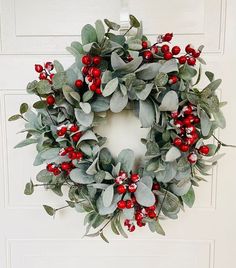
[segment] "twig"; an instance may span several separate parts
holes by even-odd
[[[221,146],[230,147],[236,148],[236,145],[230,145],[226,144],[221,141],[213,134],[214,135],[212,135],[215,139]]]

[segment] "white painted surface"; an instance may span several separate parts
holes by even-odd
[[[17,112],[18,106],[22,101],[32,101],[32,97],[26,95],[24,89],[27,82],[35,78],[33,64],[49,60],[58,59],[67,66],[73,61],[73,57],[69,56],[64,49],[71,41],[76,39],[83,24],[105,17],[115,20],[122,18],[124,26],[129,12],[142,18],[146,31],[151,39],[155,39],[156,34],[168,31],[176,32],[176,43],[186,44],[189,40],[197,45],[204,43],[206,47],[205,59],[208,63],[208,69],[215,71],[217,77],[223,77],[222,92],[222,99],[230,102],[224,109],[229,128],[220,132],[220,138],[230,143],[235,143],[236,124],[235,120],[236,114],[235,104],[236,96],[235,86],[236,38],[235,32],[236,20],[236,2],[232,0],[194,0],[164,1],[155,0],[137,1],[132,0],[110,1],[72,1],[58,0],[48,1],[10,0],[0,0],[1,23],[0,28],[0,96],[1,100],[0,143],[1,150],[0,165],[0,268],[40,268],[44,267],[59,268],[80,266],[87,267],[127,267],[133,265],[138,268],[150,265],[160,268],[212,268],[235,268],[236,216],[235,194],[236,184],[234,169],[236,152],[232,149],[227,150],[227,154],[209,178],[207,183],[202,183],[197,195],[196,207],[181,214],[179,220],[162,222],[168,236],[163,238],[151,234],[148,230],[142,229],[131,235],[128,241],[106,232],[111,241],[110,246],[97,239],[81,239],[84,231],[82,216],[73,211],[61,212],[54,221],[43,212],[41,204],[61,205],[64,201],[49,192],[40,189],[31,197],[23,196],[24,183],[34,176],[39,169],[31,167],[35,150],[29,147],[22,150],[14,150],[13,146],[24,137],[14,134],[23,127],[22,122],[9,123],[6,118]],[[115,154],[129,145],[140,155],[145,148],[139,142],[140,137],[145,135],[144,130],[139,130],[139,122],[128,112],[122,115],[111,117],[109,123],[100,130],[109,138],[108,145]]]

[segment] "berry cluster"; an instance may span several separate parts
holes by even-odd
[[[62,148],[59,153],[60,156],[64,156],[67,155],[69,159],[73,160],[77,159],[78,160],[82,160],[84,156],[82,152],[78,151],[76,151],[72,146],[68,146],[70,147]]]
[[[82,135],[83,134],[79,131],[79,127],[75,124],[71,124],[67,125],[62,125],[58,127],[57,128],[57,134],[59,137],[63,137],[67,134],[70,134],[71,138],[74,142],[78,142],[80,138]]]
[[[191,104],[189,103],[188,105],[184,106],[180,112],[176,111],[171,113],[171,118],[173,119],[172,123],[176,128],[179,136],[174,138],[173,140],[173,144],[181,150],[179,151],[186,152],[190,152],[188,156],[188,161],[192,164],[196,163],[197,159],[197,154],[194,152],[196,151],[194,146],[199,139],[199,134],[198,129],[200,121],[200,119],[197,115],[197,108]],[[198,153],[202,154],[203,155],[207,155],[209,152],[209,147],[204,145],[198,149]]]
[[[169,43],[172,39],[173,37],[173,33],[167,33],[163,35],[162,35],[159,41],[159,42],[155,44],[150,47],[149,46],[147,41],[142,41],[142,50],[144,50],[142,53],[143,59],[148,62],[152,61],[154,57],[154,54],[158,54],[158,55],[163,57],[165,60],[169,60],[173,58],[177,58],[180,64],[184,64],[187,62],[188,65],[195,65],[196,61],[196,57],[197,59],[200,55],[202,51],[194,49],[189,43],[185,48],[185,50],[186,54],[179,57],[175,57],[181,52],[181,48],[178,46],[173,46],[170,50],[170,46],[168,44],[164,44],[158,47],[158,43],[164,43],[167,42]],[[132,60],[132,56],[128,56],[126,60],[131,61]]]
[[[39,72],[39,79],[42,80],[46,80],[50,83],[52,83],[52,79],[54,75],[54,74],[50,72],[54,69],[54,66],[52,62],[47,62],[44,64],[44,68],[43,66],[39,64],[35,64],[35,70],[38,74]]]
[[[144,207],[139,204],[138,203],[134,195],[135,192],[137,188],[137,183],[140,179],[140,178],[139,174],[135,173],[131,173],[130,178],[127,173],[123,171],[120,171],[119,175],[115,178],[115,182],[117,185],[116,190],[118,194],[122,194],[123,195],[121,200],[117,202],[117,207],[122,210],[125,209],[129,209],[134,208],[135,210],[135,219],[137,226],[141,227],[145,226],[145,222],[142,221],[147,217],[153,219],[157,217],[156,209],[156,205],[158,201],[158,199],[156,199],[156,201],[154,205],[150,207]],[[125,226],[127,226],[129,231],[131,232],[135,230],[135,226],[133,222],[130,220],[126,219],[124,223]],[[159,183],[154,183],[152,189],[154,190],[158,190],[161,188],[160,187]],[[126,193],[130,193],[130,197],[129,199],[125,199],[125,195]]]
[[[101,83],[101,69],[98,68],[102,60],[100,56],[96,56],[92,57],[91,55],[87,54],[83,56],[81,60],[84,65],[86,65],[82,68],[82,72],[85,77],[85,81],[88,86],[89,89],[94,92],[98,94],[102,94],[101,87],[100,89]],[[75,82],[75,86],[79,88],[82,88],[84,84],[82,80],[76,80]]]

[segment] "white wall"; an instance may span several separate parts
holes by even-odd
[[[98,18],[109,18],[117,21],[122,20],[122,25],[126,26],[127,14],[132,13],[143,20],[145,31],[153,41],[157,34],[169,31],[176,33],[176,43],[183,45],[189,42],[206,45],[205,56],[211,70],[216,71],[216,77],[223,77],[222,92],[222,99],[229,101],[229,105],[224,109],[228,122],[228,128],[220,133],[220,138],[230,143],[235,143],[236,126],[235,121],[236,111],[234,102],[236,98],[235,80],[236,44],[236,1],[227,0],[168,0],[164,1],[154,0],[139,1],[131,0],[111,1],[45,0],[38,1],[26,0],[0,0],[0,96],[1,100],[0,143],[1,150],[0,161],[0,268],[36,268],[49,267],[54,268],[74,267],[80,265],[90,268],[95,265],[99,268],[110,265],[114,267],[125,267],[134,264],[137,268],[154,264],[157,268],[212,268],[235,268],[234,258],[236,235],[235,193],[236,185],[234,170],[235,151],[231,149],[227,150],[227,154],[209,178],[207,183],[202,183],[197,195],[197,201],[194,208],[183,213],[178,221],[166,220],[163,224],[167,234],[164,238],[151,234],[148,230],[142,229],[131,235],[128,241],[106,232],[112,243],[108,245],[98,239],[81,239],[84,231],[82,216],[73,211],[61,212],[54,221],[43,212],[41,204],[50,204],[57,207],[63,204],[63,200],[43,190],[39,190],[31,197],[23,196],[24,184],[37,173],[38,169],[32,167],[34,148],[26,148],[22,150],[14,150],[13,146],[24,137],[14,134],[23,127],[22,122],[10,123],[6,121],[10,115],[16,113],[20,102],[33,101],[25,92],[26,83],[36,77],[33,69],[34,63],[40,63],[49,60],[58,59],[67,66],[73,61],[73,57],[67,54],[65,47],[73,40],[77,39],[83,24],[93,22]],[[139,124],[129,113],[128,119],[125,115],[111,117],[112,130],[105,126],[105,133],[110,137],[108,145],[114,153],[129,145],[139,154],[144,150],[139,142],[139,137],[145,134],[141,131],[137,133]],[[120,131],[120,123],[126,131]]]

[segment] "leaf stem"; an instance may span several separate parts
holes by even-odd
[[[124,36],[134,27],[132,26],[128,27],[130,28],[122,35]]]
[[[230,147],[236,148],[236,145],[230,145],[232,144],[228,145],[230,144],[226,144],[221,141],[213,134],[212,136],[214,137],[214,138],[221,146]]]

